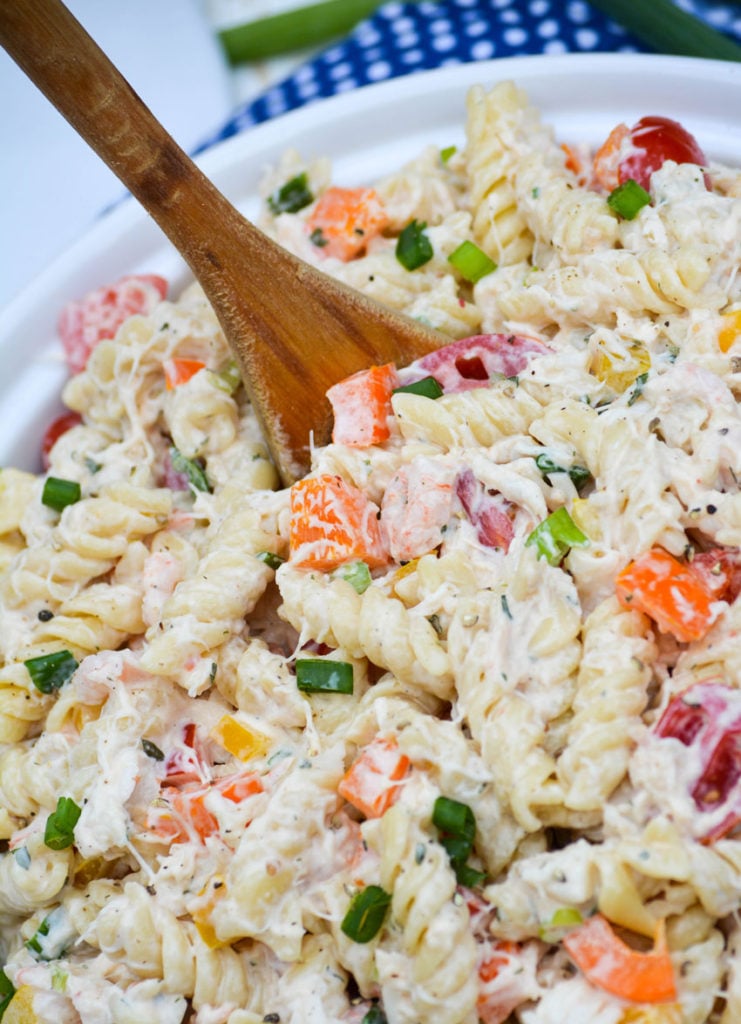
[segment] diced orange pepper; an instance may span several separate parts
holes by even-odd
[[[391,397],[393,390],[400,385],[395,365],[389,363],[360,371],[330,387],[326,394],[333,408],[334,422],[332,437],[333,442],[354,447],[365,447],[382,442],[391,435],[388,420],[392,412]]]
[[[487,991],[487,987],[497,978],[503,968],[507,967],[517,955],[521,948],[517,943],[507,940],[499,940],[493,946],[490,954],[486,956],[479,966],[479,980],[481,988],[477,1003],[477,1014],[481,1024],[501,1024],[509,1018],[511,1013],[523,1000],[523,996],[509,984],[494,990]]]
[[[377,193],[371,188],[346,188],[332,187],[327,189],[318,201],[308,220],[308,227],[321,251],[327,255],[347,261],[361,254],[366,248],[370,240],[382,232],[388,223],[388,215]]]
[[[185,383],[189,380],[197,373],[207,365],[200,360],[184,358],[179,358],[173,357],[163,361],[163,370],[165,375],[166,389],[171,390]]]
[[[624,124],[618,124],[610,133],[606,140],[596,152],[593,162],[593,176],[596,182],[607,192],[612,192],[620,183],[618,173],[621,146],[630,133],[628,126]]]
[[[360,489],[346,483],[338,476],[326,474],[321,476],[305,478],[291,487],[290,556],[293,563],[299,567],[330,571],[353,559],[361,559],[372,569],[388,563],[388,556],[378,519],[379,509]]]
[[[398,746],[394,736],[383,738],[379,737],[366,747],[352,765],[339,784],[338,791],[341,796],[359,810],[367,818],[380,818],[396,800],[401,789],[400,782],[406,774],[410,766],[409,758],[398,751]]]
[[[699,577],[665,550],[656,547],[643,554],[620,572],[616,580],[617,597],[625,608],[643,612],[653,619],[662,631],[671,633],[678,641],[687,643],[700,639],[708,632],[717,616],[713,605],[716,599]]]
[[[737,339],[741,338],[741,309],[722,315],[723,323],[718,335],[718,345],[721,352],[727,353],[733,345]]]
[[[212,791],[218,791],[226,799],[234,803],[239,803],[247,797],[262,792],[263,788],[260,778],[252,773],[237,773],[216,781],[206,786],[190,783],[179,789],[168,785],[163,791],[163,795],[173,811],[171,815],[166,812],[157,814],[152,826],[153,830],[173,843],[189,841],[190,837],[189,826],[203,840],[219,831],[218,819],[205,807],[205,799]]]
[[[641,952],[630,947],[614,933],[608,921],[598,913],[565,937],[563,943],[571,958],[592,984],[628,1002],[653,1004],[675,1002],[677,995],[673,966],[666,944],[664,922],[658,924],[653,951]]]

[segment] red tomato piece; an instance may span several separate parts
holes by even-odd
[[[411,364],[403,375],[404,384],[430,376],[436,379],[445,393],[455,393],[487,386],[492,377],[511,377],[520,374],[534,356],[547,354],[549,350],[544,344],[536,339],[517,335],[491,334],[473,336],[456,341],[437,350]]]
[[[708,590],[715,595],[716,599],[733,603],[741,591],[741,550],[734,548],[719,548],[696,554],[689,564],[690,570],[701,579]]]
[[[478,541],[484,546],[508,550],[514,536],[513,524],[507,510],[509,503],[500,495],[491,495],[470,469],[466,469],[456,478],[456,492],[469,520],[476,529]]]
[[[74,427],[82,423],[82,418],[78,412],[68,411],[59,416],[49,424],[43,436],[41,444],[41,454],[42,464],[44,471],[48,470],[50,462],[49,457],[51,450],[58,439],[65,433]]]
[[[69,302],[62,310],[58,323],[58,330],[71,373],[79,373],[84,369],[91,352],[100,341],[114,337],[119,327],[131,316],[151,312],[157,304],[166,297],[168,286],[167,281],[156,274],[127,275],[115,283],[88,293],[82,300]]]
[[[672,699],[654,728],[656,735],[675,739],[699,752],[700,771],[691,788],[691,795],[699,811],[712,814],[717,818],[703,836],[704,843],[712,842],[732,831],[741,820],[741,691],[714,680],[696,683]]]
[[[707,164],[707,158],[694,137],[678,122],[668,118],[659,116],[647,116],[640,119],[630,130],[630,140],[631,144],[627,153],[620,161],[618,175],[620,183],[632,178],[645,189],[649,190],[651,174],[661,168],[668,159],[680,164],[687,163],[702,165]]]

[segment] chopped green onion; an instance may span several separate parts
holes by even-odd
[[[185,457],[174,445],[170,449],[170,457],[173,468],[176,472],[184,474],[187,478],[191,486],[196,490],[209,493],[212,491],[204,470],[198,463]]]
[[[358,560],[346,564],[342,566],[336,571],[335,575],[349,583],[355,590],[359,594],[363,594],[371,584],[372,579],[369,567],[365,562]]]
[[[446,164],[450,159],[457,151],[457,145],[451,145],[446,147],[445,147],[440,150],[440,158],[443,164]]]
[[[25,944],[26,948],[33,954],[36,959],[47,961],[59,959],[74,940],[77,934],[64,906],[58,906],[46,916],[32,937]]]
[[[0,1020],[1,1020],[11,1001],[16,991],[15,987],[7,976],[4,970],[0,969]]]
[[[424,221],[419,225],[415,218],[401,232],[397,240],[395,255],[400,264],[410,271],[417,269],[433,258],[433,248],[428,236],[423,232],[427,225]]]
[[[648,371],[637,376],[635,380],[633,389],[627,401],[627,406],[632,406],[642,393],[649,376]]]
[[[353,667],[350,663],[321,658],[301,659],[295,661],[297,688],[304,692],[317,692],[353,694]]]
[[[31,864],[31,857],[27,847],[23,846],[15,848],[12,852],[15,860],[19,867],[24,870],[28,870]]]
[[[312,244],[320,248],[327,246],[329,241],[324,234],[322,227],[315,227],[309,235],[309,238]]]
[[[468,888],[473,889],[483,884],[487,877],[486,873],[475,869],[464,863],[460,864],[452,862],[455,872],[457,881]]]
[[[648,192],[633,179],[628,179],[612,191],[607,198],[607,205],[624,219],[631,220],[635,218],[642,208],[651,203],[651,198]]]
[[[266,564],[271,569],[276,570],[284,563],[285,559],[273,552],[272,552],[266,550],[255,553],[255,557]]]
[[[472,845],[475,836],[476,826],[474,813],[467,804],[442,796],[436,799],[433,809],[432,822],[441,832],[460,838],[465,839]]]
[[[221,390],[226,391],[229,395],[233,395],[238,389],[241,383],[241,374],[238,365],[235,360],[230,360],[220,371],[209,371],[215,385]]]
[[[577,926],[583,922],[583,918],[580,912],[576,908],[564,907],[555,911],[550,920],[544,923],[539,929],[539,936],[543,941],[550,942],[555,942],[559,941],[559,937],[556,933]]]
[[[369,885],[354,896],[341,924],[341,930],[352,940],[359,943],[366,943],[372,940],[382,927],[392,898],[381,886]]]
[[[53,990],[62,993],[66,992],[67,984],[69,978],[69,974],[57,965],[53,965],[51,972],[51,984]]]
[[[74,828],[81,816],[81,809],[70,797],[59,797],[56,809],[48,818],[45,826],[44,841],[49,848],[55,850],[62,850],[71,846],[74,841]]]
[[[269,197],[267,201],[270,210],[275,214],[296,212],[313,202],[314,197],[308,185],[308,180],[306,172],[302,172],[286,182]]]
[[[560,928],[577,926],[583,922],[583,918],[580,912],[576,908],[564,907],[555,911],[549,923],[553,927]]]
[[[49,476],[45,482],[41,500],[44,505],[60,512],[67,506],[78,502],[81,497],[81,488],[78,482]]]
[[[574,546],[585,546],[590,542],[574,523],[565,507],[561,507],[551,514],[533,530],[526,541],[526,545],[536,547],[539,557],[544,557],[552,565],[559,565],[570,548]]]
[[[386,1015],[377,1003],[371,1007],[371,1008],[364,1016],[362,1019],[361,1024],[388,1024]]]
[[[465,240],[449,255],[448,260],[459,272],[464,279],[472,283],[476,283],[482,278],[497,269],[497,264],[473,242]]]
[[[142,747],[146,755],[156,761],[164,761],[165,755],[159,747],[151,741],[143,737],[142,742]]]
[[[568,468],[563,467],[553,462],[550,456],[546,454],[541,454],[535,458],[536,465],[544,477],[556,473],[567,473],[577,490],[591,479],[591,474],[586,467],[578,465],[574,465]]]
[[[437,399],[443,395],[443,389],[437,380],[432,376],[428,376],[421,379],[399,387],[393,390],[392,394],[403,393],[410,393],[433,399]]]
[[[67,649],[26,660],[24,663],[36,688],[42,693],[49,694],[61,688],[71,677],[78,666],[78,662]]]

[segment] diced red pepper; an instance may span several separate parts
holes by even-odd
[[[206,365],[202,360],[175,357],[164,360],[163,364],[163,368],[167,390],[172,390],[188,381]]]
[[[58,324],[58,330],[71,373],[80,373],[85,367],[91,352],[100,341],[114,337],[119,327],[132,315],[149,313],[167,294],[168,284],[164,278],[153,274],[123,276],[118,282],[100,288],[89,293],[82,300],[69,302],[62,310]]]
[[[436,378],[444,393],[454,393],[487,386],[492,377],[513,377],[523,372],[533,356],[548,354],[549,349],[537,339],[517,335],[490,334],[473,336],[455,341],[421,358],[409,366],[403,376],[404,384],[429,376]]]
[[[321,253],[347,261],[359,255],[365,251],[370,240],[382,232],[388,224],[388,215],[378,194],[371,188],[349,188],[331,187],[321,196],[308,219],[307,226],[313,240]]]
[[[507,511],[509,504],[501,495],[491,495],[483,483],[476,478],[469,468],[459,474],[456,480],[456,494],[462,504],[468,518],[476,529],[477,538],[483,546],[508,550],[514,536],[514,530],[512,521]]]
[[[698,750],[701,769],[691,788],[690,793],[699,811],[721,817],[703,834],[703,842],[710,843],[731,832],[741,821],[741,691],[713,679],[695,684],[672,699],[654,728],[656,736],[676,738],[684,745]]]
[[[200,736],[195,723],[186,723],[182,729],[182,745],[170,751],[165,758],[164,766],[166,784],[173,786],[178,786],[194,782],[201,782],[207,775],[206,759]]]
[[[399,752],[396,740],[392,735],[388,737],[378,737],[361,752],[339,784],[338,791],[341,796],[364,814],[366,818],[377,818],[382,816],[398,797],[402,781],[410,766],[409,758]]]

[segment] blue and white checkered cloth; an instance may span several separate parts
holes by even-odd
[[[410,3],[392,1],[381,5],[373,16],[358,24],[348,36],[322,52],[255,99],[243,104],[201,149],[290,110],[364,85],[419,71],[468,62],[523,55],[598,52],[647,52],[650,48],[584,0],[445,0]],[[678,6],[741,42],[741,10],[736,2],[716,3],[711,0],[675,0]],[[648,3],[652,0],[634,0],[638,3]]]

